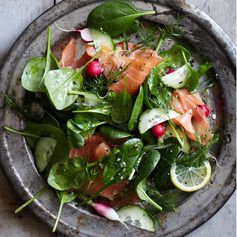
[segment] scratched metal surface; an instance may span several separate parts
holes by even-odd
[[[24,222],[26,226],[28,225],[28,229],[27,227],[25,227],[25,235],[22,234],[22,236],[31,236],[49,236],[51,232],[47,232],[47,229],[40,227],[43,225],[37,224],[34,225],[34,223],[37,223],[31,220],[30,216],[30,214],[28,220]],[[0,226],[1,230],[0,235],[1,237],[3,233],[5,237],[6,236],[21,236],[20,233],[22,233],[21,228],[18,229],[13,226],[13,230],[10,232],[2,232],[2,230],[4,230],[4,226],[3,228]],[[209,8],[210,10],[210,12],[216,12],[215,13],[217,12],[213,10],[211,11],[211,7],[214,6],[213,1],[199,1],[200,6],[207,9],[207,13]],[[235,31],[233,25],[229,24],[224,24],[224,28],[225,27],[227,31],[228,29],[233,38],[233,36]],[[231,5],[229,1],[225,1],[224,5],[222,10],[228,10],[228,6],[229,8]],[[200,233],[204,234],[209,232],[204,232],[198,232],[199,234],[195,235],[195,231],[192,236],[203,236],[205,235],[200,235]],[[227,18],[231,16],[231,14],[227,14],[229,15],[222,19],[225,20],[228,22],[230,22],[231,21]],[[0,48],[0,51],[2,55],[2,51],[6,50],[7,47]],[[8,194],[1,192],[6,198],[3,198],[6,200]],[[34,3],[29,4],[29,6],[32,6],[37,5],[34,0]],[[216,20],[220,20],[221,17],[223,17],[223,14],[219,14],[220,17]],[[49,1],[42,1],[46,6],[46,3],[50,4],[49,3]],[[17,219],[12,222],[16,225],[18,219]],[[39,5],[36,11],[40,12],[40,8]],[[1,210],[4,205],[2,201],[1,206]],[[233,236],[234,231],[231,231],[232,235],[228,235],[229,236]],[[0,223],[0,224],[5,226],[7,225],[1,222]],[[227,219],[223,217],[222,217],[223,220]],[[3,13],[1,12],[2,8],[1,7],[0,13]],[[201,2],[203,2],[203,5],[201,5]],[[8,229],[10,228],[5,228],[5,230]],[[14,201],[14,197],[13,199],[12,203]],[[226,231],[226,235],[227,237],[227,232]],[[11,206],[14,206],[15,202],[14,204]],[[14,2],[16,2],[15,1],[11,1]],[[17,1],[19,3],[20,1]],[[22,1],[22,2],[26,2],[24,1]],[[28,11],[26,10],[25,10],[26,12]],[[4,180],[3,184],[5,182]],[[33,228],[30,227],[33,226]],[[30,224],[33,223],[32,225]]]

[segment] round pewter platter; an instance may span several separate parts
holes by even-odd
[[[59,231],[69,236],[78,236],[83,237],[93,236],[100,237],[109,236],[113,237],[128,236],[152,236],[183,236],[207,221],[224,205],[235,189],[235,88],[236,48],[225,33],[205,14],[193,6],[185,3],[184,1],[156,0],[152,1],[135,1],[135,5],[139,8],[148,10],[156,9],[157,15],[146,18],[151,21],[164,24],[175,23],[178,16],[185,40],[191,44],[202,57],[213,63],[215,71],[218,75],[217,83],[210,96],[214,101],[214,106],[217,117],[215,124],[222,123],[222,143],[218,144],[216,152],[220,167],[216,166],[213,172],[211,180],[206,187],[192,194],[182,203],[178,207],[176,212],[170,212],[160,215],[160,225],[155,234],[132,227],[128,230],[119,223],[106,220],[87,209],[71,204],[64,207],[58,227]],[[10,52],[0,72],[0,88],[20,103],[24,102],[25,91],[21,86],[20,77],[25,64],[30,57],[43,55],[45,51],[47,32],[47,27],[52,26],[52,42],[53,50],[57,48],[57,44],[66,38],[66,34],[56,29],[54,21],[67,28],[81,27],[85,26],[88,13],[101,1],[90,0],[64,1],[48,10],[31,24],[18,39]],[[2,125],[7,125],[19,129],[24,127],[24,121],[9,109],[1,109],[0,114],[0,127],[1,131],[0,144],[0,163],[11,184],[24,201],[28,200],[44,186],[45,182],[36,169],[31,151],[22,137],[3,132]],[[49,189],[29,206],[38,217],[51,226],[53,226],[58,208],[58,201],[56,195]],[[3,104],[3,97],[0,97],[0,108]]]

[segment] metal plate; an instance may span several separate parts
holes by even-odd
[[[66,205],[63,210],[58,230],[69,236],[94,236],[98,237],[111,236],[139,236],[144,237],[159,236],[183,236],[204,223],[221,208],[235,190],[235,74],[236,48],[225,33],[205,14],[193,6],[187,4],[183,1],[173,1],[167,0],[148,1],[135,1],[136,5],[143,9],[157,9],[158,15],[146,18],[157,23],[169,24],[176,21],[177,16],[179,15],[181,27],[185,33],[184,37],[196,50],[199,54],[214,64],[214,68],[219,77],[217,84],[209,95],[214,102],[213,107],[218,119],[213,123],[217,127],[223,125],[221,134],[223,139],[216,150],[220,167],[216,167],[213,172],[211,181],[205,188],[194,193],[179,206],[176,212],[172,212],[161,215],[160,220],[161,224],[155,234],[132,227],[128,230],[118,223],[109,221],[81,207],[77,207],[73,204]],[[11,95],[20,103],[24,101],[25,92],[21,86],[20,77],[25,64],[30,57],[44,54],[46,44],[47,26],[52,25],[52,42],[54,49],[65,37],[65,33],[58,31],[53,23],[55,21],[68,28],[85,25],[88,13],[101,1],[89,0],[70,0],[64,1],[48,10],[31,24],[18,39],[10,52],[2,68],[0,76],[0,86],[2,90]],[[22,137],[3,132],[2,125],[7,125],[18,129],[24,127],[24,122],[18,116],[8,109],[2,109],[0,113],[1,136],[0,141],[0,161],[3,169],[13,187],[22,199],[27,200],[35,194],[46,183],[35,168],[32,154],[25,141]],[[35,214],[52,227],[58,207],[57,196],[49,189],[29,206]],[[0,108],[3,103],[3,97],[0,97]]]

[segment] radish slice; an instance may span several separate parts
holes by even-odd
[[[84,28],[83,30],[79,30],[80,34],[81,32],[81,37],[84,41],[89,42],[93,41],[92,37],[88,28]]]
[[[81,30],[79,29],[65,29],[61,28],[55,21],[55,26],[60,30],[66,32],[80,32],[81,36],[81,37],[84,41],[89,42],[93,41],[92,37],[88,28],[85,28]]]

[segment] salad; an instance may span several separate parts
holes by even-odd
[[[34,155],[36,167],[57,195],[60,203],[57,217],[53,231],[55,231],[58,223],[63,205],[73,201],[80,205],[89,206],[102,216],[113,221],[118,221],[125,225],[132,225],[148,231],[156,231],[160,212],[175,211],[180,193],[197,191],[207,184],[211,176],[211,166],[208,158],[213,158],[209,152],[210,146],[217,140],[209,121],[210,109],[203,100],[203,96],[211,85],[207,80],[202,81],[202,77],[212,66],[207,62],[196,67],[192,66],[195,58],[185,46],[177,43],[170,44],[164,50],[164,45],[171,39],[182,39],[182,33],[174,26],[159,26],[138,18],[142,16],[155,14],[155,12],[136,9],[129,1],[116,0],[103,3],[92,10],[87,17],[87,28],[71,30],[78,33],[84,42],[82,55],[76,56],[78,40],[71,37],[60,54],[60,58],[56,58],[51,49],[51,27],[48,28],[47,48],[45,56],[31,58],[26,64],[21,77],[22,86],[27,91],[26,96],[37,99],[37,118],[29,118],[25,129],[19,131],[4,125],[6,131],[24,136]],[[45,186],[33,198],[16,210],[17,213],[39,196],[44,194]],[[58,30],[65,30],[56,24]],[[23,116],[28,117],[24,109]],[[12,102],[6,95],[6,99]]]

